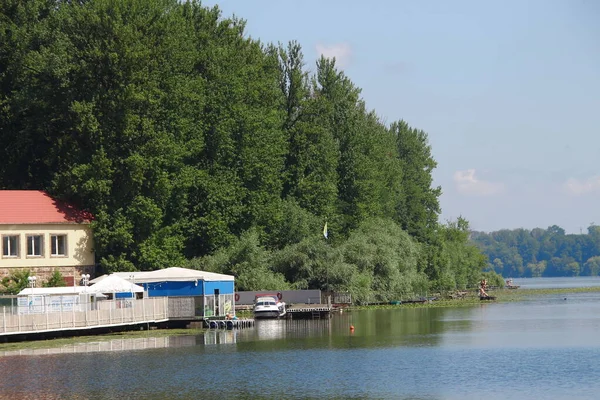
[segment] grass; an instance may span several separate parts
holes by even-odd
[[[563,288],[541,289],[504,289],[488,290],[488,294],[496,298],[495,302],[515,302],[534,297],[545,295],[558,295],[575,293],[600,292],[600,287],[585,287],[583,288]],[[406,308],[423,308],[446,307],[454,307],[471,306],[488,303],[481,301],[476,291],[470,291],[467,295],[462,298],[442,298],[438,300],[422,303],[413,303],[394,305],[375,305],[357,306],[351,308],[353,309],[394,309],[399,307]]]

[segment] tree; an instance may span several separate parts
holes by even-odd
[[[28,270],[16,270],[7,277],[3,278],[0,282],[4,288],[2,291],[2,293],[10,295],[15,295],[17,294],[29,286],[29,277],[31,276],[31,272]]]
[[[43,283],[43,287],[62,287],[67,286],[67,284],[62,274],[58,270],[54,270],[52,274],[48,280]]]
[[[416,237],[421,241],[428,242],[437,226],[438,216],[440,212],[439,199],[441,188],[432,186],[433,181],[432,172],[437,165],[431,154],[431,147],[426,133],[411,127],[403,120],[391,124],[390,131],[394,134],[402,171],[402,194],[397,205],[398,220],[403,228],[410,234]]]
[[[590,258],[585,262],[583,271],[582,275],[596,276],[600,275],[600,256],[595,256]]]
[[[147,270],[182,264],[236,275],[240,289],[302,287],[351,291],[361,303],[427,292],[430,286],[441,289],[467,285],[479,276],[482,267],[477,249],[467,243],[468,223],[461,218],[454,227],[438,225],[440,188],[433,187],[431,174],[435,164],[426,134],[401,120],[388,127],[375,111],[368,109],[359,89],[336,65],[335,59],[319,58],[313,74],[306,69],[299,43],[275,46],[249,38],[242,19],[223,17],[218,7],[206,8],[196,1],[159,0],[27,1],[8,0],[0,4],[0,152],[0,188],[41,189],[92,214],[96,257],[105,272]],[[328,221],[331,234],[327,245],[319,235],[323,222]],[[495,250],[506,266],[516,264],[502,257],[508,250],[500,245]],[[581,257],[588,255],[590,245],[580,243]]]

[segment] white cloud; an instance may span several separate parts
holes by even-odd
[[[571,178],[566,181],[563,186],[564,190],[569,194],[579,196],[600,190],[600,176],[595,176],[587,179],[581,180]]]
[[[327,58],[336,58],[336,67],[343,68],[349,65],[352,54],[352,50],[349,44],[345,43],[341,43],[329,45],[319,43],[316,46],[317,53]]]
[[[462,171],[456,171],[453,177],[457,190],[460,194],[479,196],[488,196],[500,193],[504,191],[504,185],[501,183],[490,182],[481,180],[477,178],[475,168]]]

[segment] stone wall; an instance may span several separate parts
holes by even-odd
[[[90,274],[90,280],[96,277],[96,267],[92,265],[90,266],[74,266],[52,267],[38,267],[16,268],[0,268],[0,280],[11,275],[15,272],[21,270],[26,271],[30,271],[30,276],[37,276],[37,286],[41,287],[42,283],[46,281],[51,277],[55,270],[58,270],[66,281],[69,286],[73,284],[74,280],[79,286],[81,283],[81,274]]]

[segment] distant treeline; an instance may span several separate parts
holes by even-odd
[[[159,0],[95,1],[4,0],[0,4],[0,189],[43,189],[93,214],[96,258],[104,271],[149,270],[171,266],[187,266],[236,275],[237,290],[313,288],[352,292],[356,301],[383,301],[441,290],[474,286],[480,278],[486,259],[468,240],[468,224],[463,218],[444,226],[438,223],[440,188],[432,185],[432,171],[436,167],[426,133],[400,120],[387,125],[361,100],[360,91],[332,60],[321,58],[307,70],[300,46],[294,42],[284,45],[265,44],[248,37],[242,20],[222,17],[218,8],[205,8],[197,1]],[[324,222],[328,223],[328,239],[323,236]]]
[[[489,259],[489,268],[506,277],[539,277],[576,276],[596,276],[600,274],[600,226],[590,225],[587,234],[565,234],[565,230],[555,225],[545,230],[538,228],[531,230],[522,229],[510,230],[502,230],[490,233],[478,232],[471,232],[471,239],[483,252]]]

